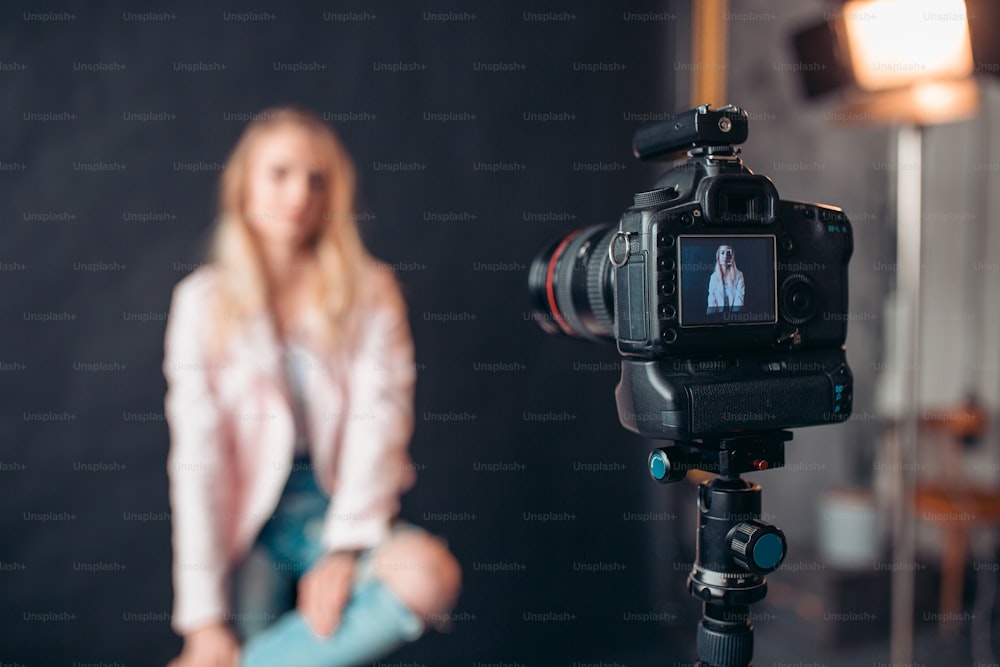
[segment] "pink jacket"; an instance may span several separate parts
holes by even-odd
[[[206,326],[212,306],[213,268],[203,266],[175,286],[166,329],[164,371],[168,385],[164,406],[170,434],[168,465],[173,533],[175,594],[173,628],[182,634],[208,622],[225,619],[229,609],[229,574],[232,566],[245,554],[277,504],[293,460],[295,431],[289,394],[273,322],[269,317],[254,318],[231,339],[226,359],[214,363],[207,358]],[[372,547],[388,535],[389,525],[399,510],[399,495],[413,484],[415,475],[406,449],[413,429],[414,359],[405,306],[389,269],[374,265],[366,278],[348,340],[335,354],[312,349],[321,366],[306,375],[307,428],[316,480],[333,498],[325,519],[322,541],[329,549]]]

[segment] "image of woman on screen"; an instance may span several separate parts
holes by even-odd
[[[711,314],[727,312],[737,312],[744,306],[745,286],[743,273],[737,268],[733,248],[728,245],[720,245],[716,252],[714,270],[709,281],[707,304],[707,314]]]
[[[217,221],[209,260],[175,286],[167,322],[163,368],[167,383],[165,414],[169,429],[168,473],[172,520],[174,605],[171,625],[183,639],[183,650],[170,667],[334,666],[369,664],[448,618],[460,587],[460,567],[443,542],[418,527],[398,520],[400,497],[416,480],[408,449],[414,425],[415,360],[405,304],[393,272],[367,254],[356,225],[354,165],[333,130],[312,112],[283,108],[264,111],[248,124],[222,170]]]

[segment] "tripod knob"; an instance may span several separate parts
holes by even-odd
[[[670,447],[653,450],[650,454],[648,460],[648,470],[651,477],[655,480],[662,483],[673,483],[684,479],[690,466],[686,465],[688,461],[683,452],[676,448]]]
[[[777,570],[786,555],[787,543],[783,532],[777,527],[757,521],[746,521],[738,524],[731,530],[727,538],[727,542],[737,564],[755,574],[764,575]]]

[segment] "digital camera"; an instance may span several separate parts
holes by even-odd
[[[547,331],[593,340],[615,340],[623,359],[616,395],[620,420],[625,427],[648,437],[686,441],[750,431],[765,431],[844,421],[851,415],[852,377],[844,349],[848,316],[848,264],[853,248],[852,226],[842,210],[833,206],[782,200],[771,180],[744,167],[737,148],[748,136],[748,115],[732,105],[715,110],[705,105],[641,129],[635,134],[634,151],[639,159],[656,159],[688,148],[688,159],[664,174],[652,190],[637,193],[617,224],[578,229],[543,249],[529,270],[529,286],[537,319]]]

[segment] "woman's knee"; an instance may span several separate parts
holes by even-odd
[[[457,561],[441,541],[425,533],[415,531],[394,537],[373,554],[374,575],[386,586],[396,594],[405,605],[416,613],[426,617],[444,614],[453,607],[461,586],[461,569]]]

